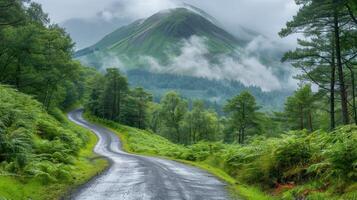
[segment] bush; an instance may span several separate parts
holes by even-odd
[[[336,193],[344,199],[355,199],[356,196],[355,187],[347,187],[356,182],[357,151],[357,126],[348,126],[342,127],[331,133],[320,131],[309,133],[305,131],[296,131],[287,133],[275,138],[256,137],[251,139],[249,143],[243,146],[235,144],[230,145],[221,143],[202,142],[189,146],[185,146],[174,144],[166,139],[150,132],[140,130],[120,125],[113,122],[91,117],[92,121],[103,123],[121,132],[128,144],[131,150],[138,153],[147,153],[192,161],[199,161],[222,169],[237,180],[239,182],[251,184],[260,186],[270,191],[275,188],[278,193],[282,193],[281,199],[310,199],[314,200],[325,199],[334,199],[334,193]]]
[[[0,162],[1,166],[0,170],[5,170],[12,173],[16,173],[22,176],[32,176],[40,179],[44,183],[69,180],[69,170],[67,166],[72,164],[81,147],[85,144],[88,139],[85,132],[69,123],[63,114],[58,109],[53,111],[54,117],[50,115],[42,108],[41,104],[27,95],[20,93],[13,89],[0,85]]]

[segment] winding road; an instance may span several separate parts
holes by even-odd
[[[68,114],[69,119],[79,125],[92,131],[98,136],[99,140],[94,150],[97,154],[107,157],[111,162],[111,166],[106,172],[89,182],[72,195],[72,199],[79,200],[225,200],[229,199],[228,194],[225,188],[225,184],[210,174],[202,170],[173,161],[158,158],[128,154],[122,150],[120,141],[116,135],[104,127],[92,124],[83,119],[81,110],[77,110]]]

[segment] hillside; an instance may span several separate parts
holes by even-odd
[[[291,89],[288,84],[281,83],[289,81],[290,74],[279,62],[279,55],[270,55],[265,48],[258,51],[246,50],[250,46],[256,46],[260,44],[251,44],[246,40],[232,35],[220,27],[213,17],[203,11],[193,7],[186,7],[161,11],[146,19],[138,20],[111,33],[92,46],[76,52],[76,56],[83,64],[94,67],[103,72],[106,68],[117,67],[126,72],[132,85],[143,87],[150,90],[158,100],[162,94],[170,90],[176,90],[181,92],[183,96],[189,99],[203,99],[211,104],[223,105],[226,100],[230,98],[236,93],[246,90],[253,92],[265,110],[280,110],[287,95],[291,93]],[[210,89],[193,88],[187,89],[181,85],[192,85],[201,82],[210,85]],[[168,80],[171,87],[164,86]],[[263,42],[264,38],[257,38]],[[235,87],[232,92],[232,84]],[[257,36],[255,32],[252,37]],[[248,79],[246,74],[250,74]],[[186,82],[182,84],[184,78]]]
[[[128,82],[134,87],[143,87],[154,95],[156,103],[168,92],[174,90],[178,92],[191,101],[198,99],[204,100],[208,106],[214,109],[219,113],[222,114],[222,107],[229,98],[244,91],[250,91],[255,97],[259,105],[262,105],[262,110],[269,111],[275,110],[273,111],[281,110],[285,100],[292,92],[287,90],[285,91],[280,91],[264,92],[258,87],[247,87],[238,81],[216,80],[212,80],[204,78],[199,78],[186,75],[187,76],[164,73],[153,73],[145,70],[135,69],[127,72]]]
[[[209,53],[208,58],[221,54],[232,54],[239,45],[239,40],[200,14],[192,11],[186,8],[179,8],[171,10],[164,10],[144,20],[139,20],[129,25],[122,27],[111,33],[94,45],[85,49],[81,50],[76,53],[76,57],[82,57],[81,60],[89,59],[89,64],[94,64],[97,68],[99,63],[91,62],[110,55],[116,56],[128,67],[138,67],[141,63],[133,62],[133,60],[138,60],[140,56],[151,56],[157,59],[163,64],[168,64],[169,57],[180,54],[181,43],[183,39],[188,39],[193,36],[206,37],[209,48]]]
[[[99,159],[91,161],[96,155],[92,153],[92,149],[97,141],[95,136],[91,133],[70,123],[62,113],[58,110],[53,110],[51,116],[43,109],[43,105],[36,101],[31,97],[6,86],[0,85],[0,181],[0,199],[4,198],[16,200],[25,199],[34,199],[41,200],[56,199],[75,187],[86,182],[93,176],[105,168],[106,161]]]

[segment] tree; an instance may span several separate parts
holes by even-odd
[[[105,76],[106,81],[105,84],[103,93],[101,97],[101,105],[103,109],[103,117],[107,119],[119,122],[121,121],[121,114],[122,103],[128,92],[128,85],[126,77],[122,76],[117,68],[109,68],[108,70],[107,68],[107,73]]]
[[[24,7],[23,2],[14,0],[5,4],[0,4],[0,9],[16,7],[16,9],[20,9],[23,14],[24,19],[21,23],[9,24],[0,28],[0,82],[5,84],[14,85],[19,91],[33,95],[38,100],[43,103],[46,109],[62,104],[66,99],[67,94],[66,89],[71,85],[79,78],[81,65],[79,63],[72,60],[73,48],[73,42],[66,32],[58,26],[49,24],[48,15],[42,11],[41,5],[34,3]],[[7,12],[0,12],[0,15],[6,16],[14,14]]]
[[[296,3],[301,6],[300,10],[293,20],[287,23],[286,27],[279,34],[284,37],[294,33],[304,33],[308,37],[318,34],[324,34],[331,35],[333,39],[334,56],[336,61],[336,66],[338,77],[342,112],[343,124],[349,124],[348,101],[348,97],[346,87],[342,57],[341,38],[345,32],[349,29],[351,22],[351,15],[343,1],[337,0],[296,0]]]
[[[217,114],[214,112],[206,110],[202,101],[194,101],[192,111],[188,112],[185,116],[183,123],[183,129],[186,134],[186,143],[189,144],[196,143],[202,140],[211,141],[216,140],[219,136],[221,131],[220,124]]]
[[[183,143],[184,141],[183,140],[182,133],[180,129],[180,125],[182,122],[187,111],[187,104],[177,93],[173,92],[168,92],[163,98],[161,101],[161,113],[160,113],[163,124],[165,127],[165,134],[172,140],[178,143]]]
[[[161,114],[161,105],[156,103],[150,103],[148,107],[148,117],[147,121],[148,127],[152,132],[156,133],[160,133],[160,129],[162,125]]]
[[[246,91],[228,101],[224,108],[225,112],[229,114],[229,123],[232,128],[231,130],[235,132],[236,140],[237,138],[238,143],[243,144],[245,140],[247,131],[250,129],[253,129],[257,127],[257,112],[259,108],[256,103],[255,98],[250,93]]]
[[[342,2],[345,6],[346,7],[351,18],[355,24],[356,26],[357,24],[357,2],[353,0],[344,0],[344,2]]]
[[[303,130],[304,129],[308,129],[312,132],[314,130],[313,125],[313,114],[315,107],[314,102],[315,104],[315,98],[313,94],[311,89],[311,85],[305,85],[295,92],[293,96],[289,97],[288,98],[285,105],[284,113],[288,123],[289,123],[291,128]]]
[[[325,94],[329,94],[329,98],[330,108],[329,112],[330,116],[330,129],[335,129],[335,96],[336,82],[335,77],[336,73],[335,52],[333,45],[334,45],[333,38],[331,35],[316,34],[314,37],[309,40],[303,40],[299,39],[298,43],[300,47],[293,51],[287,52],[282,60],[291,62],[294,67],[300,69],[303,73],[295,77],[303,81],[307,80],[313,83],[318,86]]]
[[[101,99],[102,101],[102,96],[104,92],[104,87],[105,79],[103,75],[99,74],[95,76],[88,82],[88,86],[90,89],[90,93],[88,97],[88,99],[85,105],[86,110],[89,110],[90,113],[96,116],[100,117],[104,117],[103,114],[103,109]],[[103,84],[98,84],[98,83],[102,83]]]
[[[152,95],[144,90],[145,89],[138,87],[140,88],[135,88],[131,90],[128,96],[125,100],[123,108],[123,118],[122,120],[125,124],[133,126],[141,129],[145,129],[147,127],[148,115],[148,109],[149,105],[152,101]]]
[[[22,23],[25,19],[25,14],[24,9],[25,11],[23,4],[24,0],[1,0],[0,3],[0,30],[2,27],[18,25]]]

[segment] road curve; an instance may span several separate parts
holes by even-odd
[[[199,169],[173,161],[157,158],[145,156],[141,156],[129,154],[121,150],[121,144],[117,136],[109,130],[97,125],[92,124],[83,119],[81,110],[77,110],[68,114],[69,119],[79,125],[92,131],[98,136],[99,140],[94,150],[98,154],[106,157],[111,160],[111,166],[107,171],[82,187],[78,191],[72,195],[72,199],[79,200],[225,200],[229,199],[228,194],[223,183],[208,173]]]

